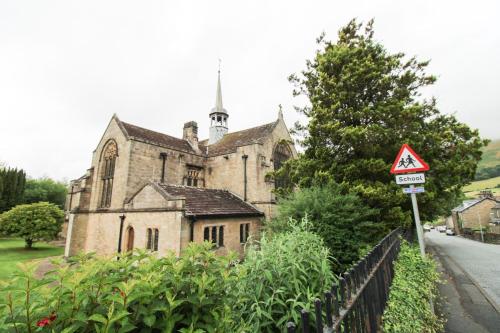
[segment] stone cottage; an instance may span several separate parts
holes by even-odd
[[[466,200],[460,205],[451,210],[451,217],[453,221],[453,225],[457,234],[462,234],[463,229],[473,229],[481,227],[479,226],[486,227],[489,225],[491,218],[490,216],[491,210],[497,203],[494,197],[488,196],[484,196],[479,198],[470,200]]]
[[[170,250],[178,254],[191,242],[213,241],[219,253],[225,253],[229,250],[241,251],[249,236],[257,237],[263,219],[274,217],[276,203],[273,190],[285,180],[268,178],[269,172],[277,169],[288,159],[296,157],[296,151],[280,111],[276,120],[270,123],[236,132],[228,132],[228,113],[223,107],[219,72],[215,106],[208,115],[210,123],[208,140],[199,140],[197,123],[193,121],[184,124],[182,139],[136,126],[122,121],[114,114],[93,153],[91,166],[83,176],[71,182],[68,197],[68,220],[65,255],[70,256],[80,252],[96,252],[101,255],[140,248],[156,251],[161,255]]]

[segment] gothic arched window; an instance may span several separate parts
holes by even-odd
[[[100,203],[100,207],[109,207],[111,203],[112,190],[113,184],[114,173],[116,158],[118,155],[116,141],[110,141],[103,150],[101,161],[101,170],[102,189]]]
[[[275,148],[273,154],[273,162],[275,171],[279,170],[286,161],[292,157],[292,153],[289,147],[285,142],[280,142]],[[290,183],[288,177],[284,176],[276,176],[275,181],[275,189],[287,187]]]

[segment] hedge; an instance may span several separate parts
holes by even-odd
[[[403,241],[401,245],[401,251],[395,265],[395,276],[390,291],[389,300],[383,315],[383,332],[428,333],[442,332],[444,327],[444,321],[434,314],[431,308],[430,301],[434,302],[437,295],[437,284],[439,280],[439,274],[436,269],[436,264],[434,260],[428,257],[423,259],[417,246],[410,246],[407,242]]]

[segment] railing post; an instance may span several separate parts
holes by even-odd
[[[310,333],[310,329],[309,314],[307,310],[303,309],[304,310],[301,310],[302,333]]]
[[[310,333],[312,327],[315,332],[327,332],[362,333],[367,332],[374,333],[378,332],[381,322],[381,318],[387,302],[391,284],[394,277],[394,262],[400,250],[400,239],[401,229],[396,229],[385,237],[365,256],[339,277],[338,284],[333,284],[330,291],[324,293],[324,305],[326,326],[323,326],[323,302],[319,299],[314,299],[315,323],[310,322],[309,312],[305,309],[301,310],[301,333]],[[288,333],[296,333],[298,325],[290,322],[285,325]]]
[[[325,292],[325,304],[326,320],[326,324],[328,328],[332,328],[333,326],[333,320],[332,301],[332,293],[328,291],[329,292]]]
[[[321,301],[320,299],[316,299],[315,302],[315,315],[316,331],[317,333],[321,333],[323,332],[322,313],[322,306]]]

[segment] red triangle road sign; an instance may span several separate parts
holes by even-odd
[[[424,162],[420,156],[416,154],[408,144],[403,144],[391,168],[390,172],[393,174],[406,173],[422,171],[430,170],[428,164]]]

